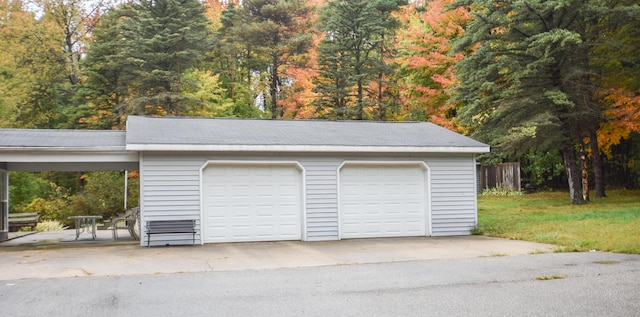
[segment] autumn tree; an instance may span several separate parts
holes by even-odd
[[[590,135],[590,140],[597,140],[603,151],[610,159],[613,154],[612,150],[620,143],[632,140],[634,134],[640,133],[640,92],[640,57],[637,53],[640,48],[640,20],[635,17],[633,13],[638,11],[631,8],[637,2],[627,0],[625,1],[606,1],[609,10],[616,13],[600,20],[598,24],[590,28],[594,43],[590,51],[592,67],[597,75],[594,78],[599,88],[596,92],[596,98],[603,107],[603,122],[600,122],[600,128],[597,132]],[[623,147],[621,156],[624,165],[634,165],[633,160],[628,147]],[[597,196],[604,196],[604,190],[600,192],[596,183]],[[605,178],[596,174],[596,181],[602,181],[597,177]],[[592,150],[595,160],[598,153]]]
[[[433,0],[423,6],[414,4],[406,7],[400,16],[404,26],[399,34],[398,75],[401,81],[400,87],[401,103],[407,120],[429,121],[453,130],[458,128],[455,120],[456,106],[451,100],[451,90],[455,84],[454,67],[468,52],[453,52],[453,41],[463,34],[465,25],[470,20],[470,16],[464,7],[459,7],[454,10],[447,9],[455,0]]]
[[[59,29],[63,36],[63,45],[60,50],[60,54],[59,58],[65,66],[65,75],[72,86],[79,83],[81,70],[79,65],[83,55],[86,51],[91,34],[96,25],[99,20],[101,13],[107,9],[107,5],[104,0],[93,1],[89,3],[79,0],[36,0],[35,2],[41,9],[44,13],[43,20],[49,20],[55,27]]]
[[[0,118],[3,127],[55,128],[66,121],[63,115],[64,108],[69,102],[71,96],[69,92],[71,87],[65,76],[66,71],[64,62],[60,61],[60,49],[63,45],[63,36],[59,29],[48,19],[37,19],[35,14],[26,10],[22,2],[17,1],[1,0],[0,5],[0,48],[2,52],[0,56]]]

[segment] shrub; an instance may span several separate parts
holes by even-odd
[[[481,192],[480,196],[496,196],[500,197],[513,196],[519,196],[523,195],[523,191],[517,191],[504,187],[500,187],[502,188],[493,188],[485,189]]]
[[[59,231],[64,229],[64,228],[63,224],[58,221],[50,220],[46,220],[37,224],[35,231],[40,232],[55,231]]]

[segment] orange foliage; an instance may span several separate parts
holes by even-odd
[[[233,4],[237,7],[239,6],[240,0],[203,0],[203,5],[205,8],[205,16],[212,22],[212,26],[215,30],[221,26],[220,20],[222,15],[222,12],[226,9],[229,4]]]
[[[640,133],[640,91],[637,93],[629,92],[619,88],[612,88],[602,95],[602,100],[608,106],[604,113],[606,117],[598,132],[598,141],[601,149],[605,154],[610,155],[612,146],[620,143],[621,139],[627,139],[632,132]]]
[[[311,105],[313,101],[317,98],[317,94],[312,91],[314,87],[313,78],[318,75],[317,68],[317,63],[318,53],[316,49],[321,40],[322,35],[314,29],[314,35],[311,46],[308,52],[299,56],[291,57],[296,60],[292,62],[285,71],[285,76],[292,80],[292,85],[285,88],[282,94],[283,99],[279,100],[279,104],[283,107],[283,119],[307,119],[317,117],[317,111],[316,107]],[[307,1],[310,4],[317,7],[321,6],[326,1],[322,0]],[[313,10],[309,18],[312,23],[318,18],[317,10]]]
[[[133,171],[128,171],[128,178],[131,179],[138,179],[139,177],[139,171],[137,170],[131,170]]]
[[[399,61],[403,74],[400,100],[404,114],[409,120],[427,120],[453,130],[459,130],[454,119],[448,115],[455,107],[449,100],[449,89],[454,85],[455,80],[453,67],[457,61],[463,58],[463,54],[450,54],[452,46],[451,40],[463,33],[463,27],[470,19],[470,15],[462,7],[452,11],[446,9],[455,0],[434,0],[429,1],[425,10],[417,12],[415,5],[408,6],[403,14],[399,17],[405,26],[404,31],[399,33],[402,58]]]

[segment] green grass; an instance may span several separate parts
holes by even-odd
[[[559,250],[566,251],[580,251],[593,250],[640,254],[640,191],[611,190],[607,192],[608,198],[592,199],[591,203],[580,205],[570,205],[568,192],[547,192],[505,197],[491,196],[479,196],[478,203],[479,224],[473,233],[506,238],[560,245]]]

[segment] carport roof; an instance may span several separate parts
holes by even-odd
[[[73,130],[51,129],[0,129],[0,148],[21,149],[42,149],[46,148],[53,149],[57,149],[72,148],[76,150],[84,148],[89,150],[112,148],[119,148],[124,150],[125,146],[126,135],[126,131],[108,130]]]
[[[489,146],[434,124],[425,122],[394,122],[348,121],[292,120],[225,119],[171,117],[151,117],[129,116],[127,123],[127,138],[126,142],[128,150],[173,151],[225,151],[332,152],[440,152],[481,153],[489,151]]]
[[[132,170],[138,168],[138,152],[127,151],[125,146],[126,132],[113,130],[104,131],[94,130],[27,129],[0,129],[0,168],[12,171],[81,171],[104,170]]]

